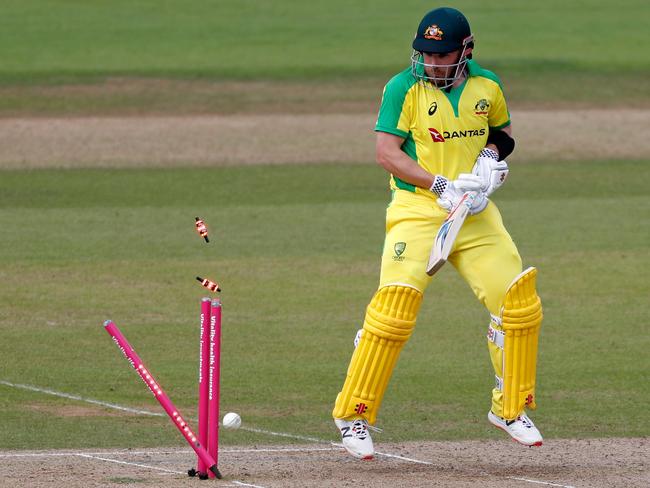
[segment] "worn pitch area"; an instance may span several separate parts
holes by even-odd
[[[212,483],[222,486],[301,487],[349,486],[362,487],[418,487],[441,486],[466,487],[526,487],[539,486],[640,487],[650,485],[650,468],[648,462],[650,442],[646,439],[613,439],[549,440],[539,449],[526,448],[508,441],[410,442],[399,444],[377,444],[378,452],[406,457],[410,460],[380,455],[373,461],[358,461],[349,456],[339,447],[323,444],[280,446],[252,446],[245,448],[223,447],[220,457],[220,467],[225,479],[218,481],[201,481],[186,476],[185,471],[195,463],[192,450],[175,448],[151,450],[22,451],[0,452],[0,487],[99,487],[152,486],[181,487]]]

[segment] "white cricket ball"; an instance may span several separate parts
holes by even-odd
[[[238,414],[233,412],[228,412],[230,413],[225,414],[222,421],[222,424],[225,429],[238,429],[241,425],[241,418]]]

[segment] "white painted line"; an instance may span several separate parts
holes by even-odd
[[[375,451],[375,454],[386,457],[393,458],[410,462],[420,464],[429,465],[433,465],[433,463],[431,462],[423,461],[412,458],[402,456]]]
[[[54,391],[29,385],[16,384],[1,380],[0,383],[4,385],[52,395],[84,402],[98,405],[109,408],[152,416],[166,416],[162,413],[135,409],[115,404]],[[294,439],[323,444],[329,444],[333,446],[342,447],[341,444],[317,438],[280,432],[271,431],[250,427],[243,426],[239,428],[244,431]],[[419,464],[431,465],[433,463],[410,458],[386,453],[376,452],[378,455],[391,458],[398,459]],[[188,420],[196,420],[188,417]]]
[[[90,455],[86,454],[77,453],[76,455],[80,457],[126,465],[149,469],[160,471],[165,475],[174,474],[187,475],[187,472],[177,471],[167,469],[154,466],[137,463],[127,462],[103,457]],[[246,483],[235,480],[232,480],[231,483],[238,486],[245,486],[255,488],[264,488],[266,487]]]
[[[256,488],[266,488],[259,485],[250,484],[238,481],[233,480],[232,483],[234,483],[236,485],[249,487]]]
[[[112,455],[164,455],[189,454],[193,452],[191,449],[181,449],[173,451],[109,451],[84,453],[76,452],[53,452],[31,453],[22,453],[0,454],[0,458],[50,457],[57,457],[76,456],[135,466],[151,469],[163,471],[167,474],[185,474],[184,472],[176,471],[135,463],[128,462],[105,458],[100,456]],[[331,443],[333,447],[327,448],[288,448],[238,449],[225,449],[219,451],[222,453],[246,453],[269,452],[317,452],[330,451],[344,449],[342,444]],[[509,479],[564,488],[575,488],[574,486],[517,477],[506,477]],[[376,452],[377,455],[408,461],[419,464],[432,465],[433,463],[387,453],[380,452]],[[234,484],[256,488],[264,488],[259,486],[236,481],[232,481]]]
[[[117,460],[96,456],[85,454],[81,454],[79,453],[75,455],[77,456],[92,459],[121,464],[139,467],[149,469],[161,471],[165,474],[187,474],[182,472],[170,470],[153,466],[136,463],[129,462]]]
[[[336,450],[338,451],[340,449],[334,447],[326,448],[308,448],[281,448],[275,449],[271,448],[251,449],[220,449],[219,452],[222,453],[246,453],[269,452],[313,452],[326,451],[328,452]]]
[[[180,449],[175,451],[112,451],[90,452],[51,452],[29,453],[20,453],[0,454],[0,458],[18,458],[41,457],[59,457],[83,455],[97,456],[106,455],[114,456],[135,455],[166,455],[189,454],[195,452],[190,449]],[[316,448],[306,447],[304,448],[282,448],[244,449],[220,449],[219,453],[245,453],[268,452],[313,452],[339,450],[335,447],[323,448]]]
[[[419,464],[432,465],[433,463],[397,455],[375,451],[375,454],[381,456],[398,459]],[[343,449],[345,449],[343,445],[340,443],[331,442],[331,445]]]
[[[517,480],[531,483],[540,484],[559,487],[564,488],[575,488],[574,486],[570,485],[556,484],[556,483],[541,481],[523,478],[515,477],[506,477],[509,479]]]
[[[64,398],[80,401],[105,407],[128,412],[136,414],[154,416],[165,416],[163,413],[155,412],[127,407],[116,404],[95,400],[65,393],[23,384],[17,384],[2,380],[0,380],[0,384],[16,388],[42,393]]]
[[[12,383],[4,380],[0,380],[0,384],[12,387],[26,390],[74,400],[97,405],[107,408],[110,408],[137,414],[152,416],[165,417],[164,413],[132,408],[116,404],[83,397],[29,385]],[[312,442],[321,443],[329,443],[329,441],[316,438],[292,434],[264,430],[250,427],[242,426],[241,430],[268,435],[290,438]],[[196,418],[186,417],[189,420],[196,421]]]
[[[251,432],[288,438],[292,438],[297,440],[301,440],[318,443],[330,443],[330,441],[325,440],[316,438],[293,434],[270,431],[261,429],[243,426],[239,429]]]
[[[268,435],[278,436],[300,440],[304,440],[317,443],[328,443],[333,446],[344,449],[342,444],[321,439],[285,433],[281,433],[277,432],[254,428],[242,427],[240,429]],[[414,463],[428,465],[432,465],[433,463],[416,459],[392,454],[375,451],[377,455],[401,460]]]
[[[12,383],[4,380],[0,380],[0,384],[12,387],[50,395],[79,401],[128,412],[143,415],[165,417],[164,413],[132,408],[116,404],[83,397],[29,385]],[[245,431],[295,439],[318,443],[331,443],[328,441],[311,437],[271,431],[243,426],[239,428]],[[186,417],[189,420],[196,421],[196,418]]]
[[[18,453],[16,454],[0,454],[0,458],[14,458],[35,457],[56,457],[75,456],[80,453]]]

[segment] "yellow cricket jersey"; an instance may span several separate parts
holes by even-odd
[[[429,173],[442,175],[449,179],[454,179],[461,173],[470,173],[481,149],[485,147],[489,129],[500,129],[510,125],[510,118],[499,80],[495,74],[482,68],[472,60],[467,63],[468,76],[461,85],[448,91],[438,89],[427,83],[420,83],[409,68],[393,77],[385,86],[375,131],[392,133],[405,139],[401,149]],[[390,186],[436,197],[429,192],[392,176]]]

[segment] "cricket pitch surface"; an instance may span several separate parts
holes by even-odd
[[[359,461],[346,454],[341,447],[325,443],[319,444],[280,446],[223,447],[220,452],[219,466],[224,478],[220,480],[202,480],[187,477],[187,470],[195,465],[196,457],[190,448],[147,449],[21,451],[0,451],[0,487],[61,488],[91,487],[162,486],[169,488],[196,486],[244,486],[264,488],[289,487],[439,487],[489,487],[514,488],[539,487],[650,487],[650,440],[646,438],[613,439],[549,440],[540,448],[526,448],[508,440],[490,441],[377,443],[378,454],[373,461]]]

